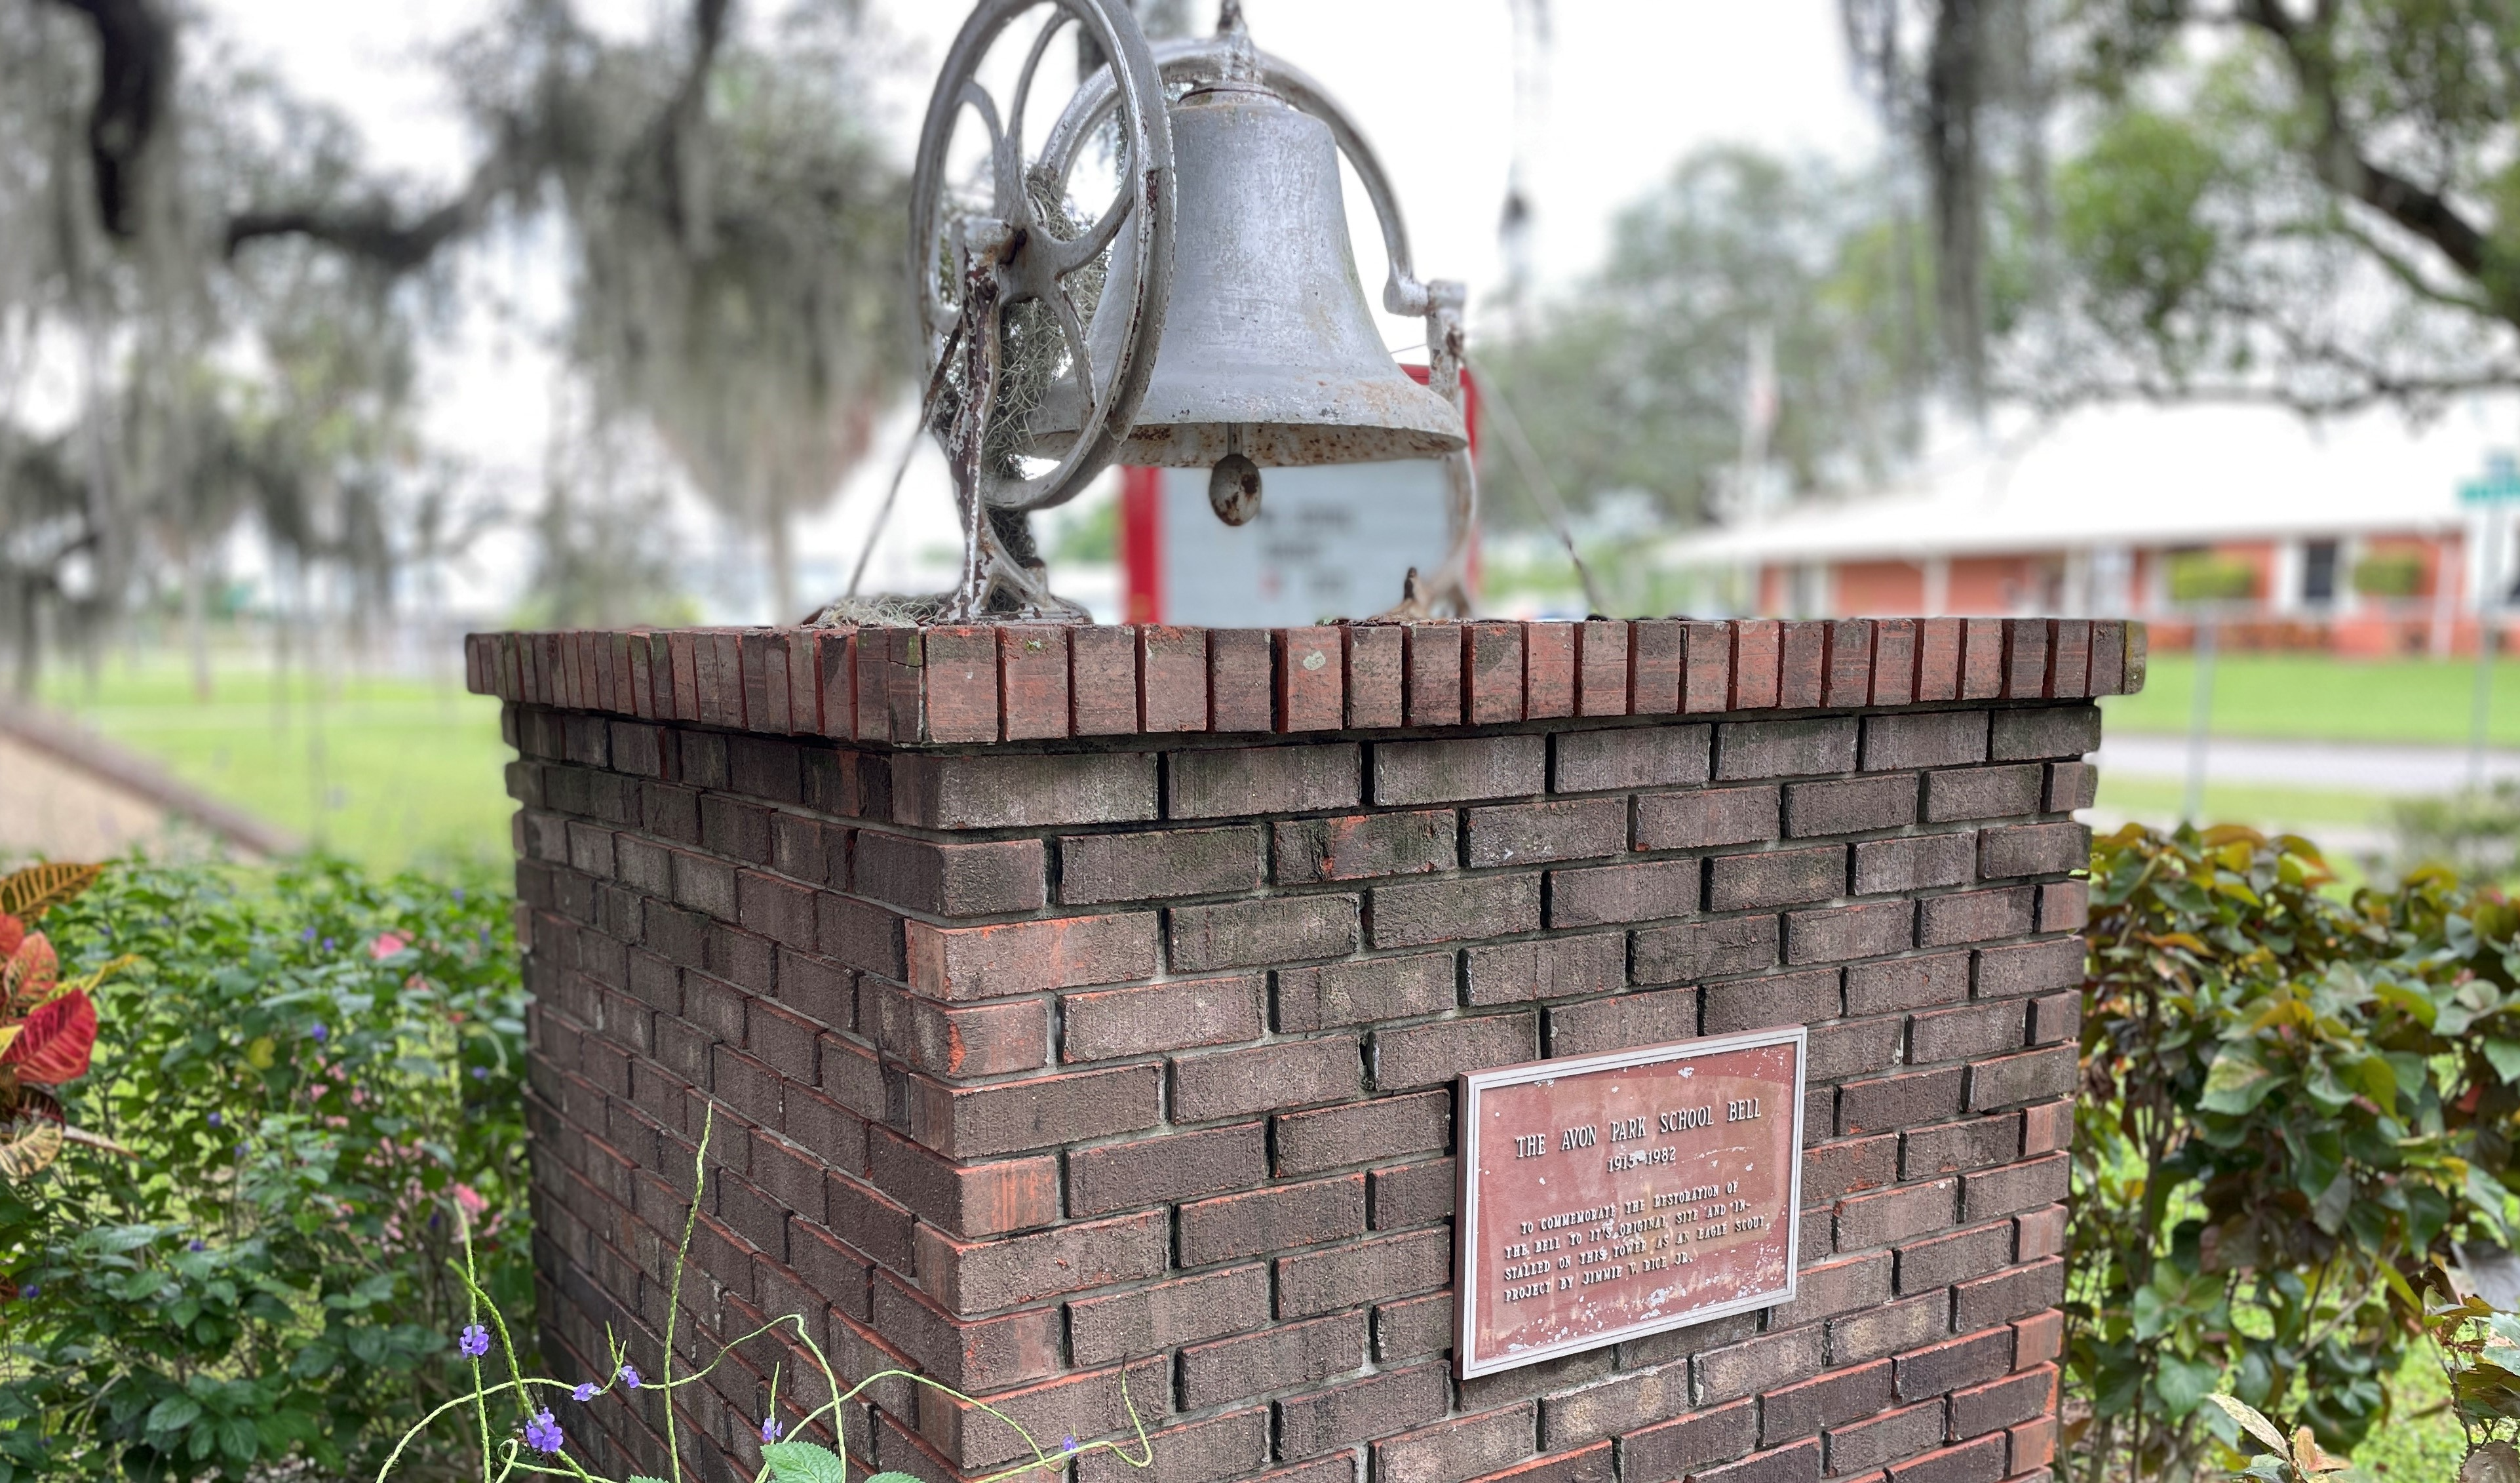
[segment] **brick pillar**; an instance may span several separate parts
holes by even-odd
[[[1123,1433],[1122,1375],[1154,1439],[1152,1483],[1525,1480],[2046,1479],[2054,1440],[2064,1214],[2089,839],[2068,813],[2092,802],[2099,696],[2141,684],[2142,632],[2107,622],[1891,621],[1441,625],[1252,631],[1049,627],[497,634],[468,641],[472,687],[506,699],[531,1025],[531,1115],[545,1350],[561,1374],[595,1376],[610,1330],[653,1375],[703,1111],[716,1119],[675,1342],[687,1365],[777,1315],[799,1313],[847,1379],[898,1366],[984,1398],[1053,1443]],[[1455,1078],[1481,1067],[1797,1022],[1810,1026],[1798,1297],[1793,1303],[1460,1382],[1451,1374]],[[956,1480],[1018,1460],[1014,1434],[980,1413],[889,1380],[846,1413],[863,1463]],[[819,1394],[795,1346],[757,1339],[687,1393],[684,1452],[710,1478],[749,1475],[773,1365],[783,1399]],[[562,1417],[604,1471],[661,1471],[653,1392]],[[1069,1466],[1081,1483],[1130,1475],[1101,1455]]]

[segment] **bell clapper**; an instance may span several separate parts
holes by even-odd
[[[1261,510],[1262,483],[1259,467],[1241,451],[1240,425],[1228,425],[1228,452],[1212,466],[1208,493],[1212,511],[1228,527],[1239,527],[1255,519]]]

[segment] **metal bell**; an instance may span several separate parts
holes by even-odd
[[[1189,93],[1170,109],[1179,206],[1171,294],[1151,377],[1120,460],[1145,466],[1206,467],[1237,453],[1262,468],[1437,456],[1463,448],[1465,430],[1459,410],[1403,373],[1385,347],[1369,310],[1350,247],[1334,138],[1326,123],[1294,108],[1253,77],[1229,76]],[[1129,326],[1102,306],[1127,305],[1133,297],[1120,289],[1137,270],[1128,235],[1114,251],[1109,282],[1087,336],[1097,363],[1106,364]],[[1072,389],[1064,400],[1055,392],[1033,423],[1046,440],[1077,426]]]

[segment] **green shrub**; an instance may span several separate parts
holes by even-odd
[[[62,1089],[69,1120],[129,1146],[132,1159],[74,1147],[35,1179],[0,1187],[0,1483],[22,1478],[372,1476],[395,1435],[466,1383],[451,1347],[469,1301],[452,1270],[458,1207],[488,1211],[474,1232],[483,1284],[509,1312],[531,1307],[521,1092],[522,1004],[505,895],[482,881],[370,880],[345,863],[318,860],[268,874],[124,865],[44,922],[69,972],[126,953],[139,959],[96,993],[103,1030],[90,1075]]]
[[[2465,890],[2446,871],[2418,872],[2393,891],[2362,890],[2342,901],[2313,845],[2230,827],[2168,836],[2132,826],[2096,844],[2067,1303],[2070,1413],[2059,1468],[2078,1480],[2186,1475],[2215,1444],[2239,1440],[2228,1415],[2199,1409],[2218,1390],[2311,1425],[2322,1446],[2346,1452],[2392,1413],[2390,1387],[2407,1345],[2420,1341],[2422,1273],[2463,1239],[2506,1240],[2514,1136],[2520,1133],[2520,996],[2514,994],[2516,911],[2495,892]]]
[[[2424,560],[2414,552],[2383,552],[2364,557],[2353,568],[2352,584],[2358,594],[2378,597],[2408,597],[2419,593],[2424,575]]]
[[[2167,570],[2170,598],[2180,603],[2243,600],[2256,596],[2259,577],[2256,567],[2244,561],[2226,559],[2209,552],[2188,552],[2172,555]]]

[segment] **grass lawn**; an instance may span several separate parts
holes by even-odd
[[[2464,744],[2468,740],[2475,671],[2473,660],[2348,660],[2306,654],[2224,654],[2216,664],[2211,728],[2214,734],[2270,738]],[[2185,733],[2190,723],[2196,664],[2190,655],[2153,655],[2144,689],[2138,694],[2103,700],[2108,727],[2133,731]],[[2520,661],[2502,660],[2496,663],[2489,735],[2498,745],[2520,745]]]
[[[159,763],[192,786],[378,869],[451,858],[505,859],[513,803],[505,794],[504,765],[513,755],[500,737],[497,700],[420,680],[349,676],[330,692],[304,675],[292,675],[286,689],[267,671],[229,669],[219,672],[214,700],[198,703],[179,664],[129,666],[116,657],[102,666],[92,689],[84,674],[56,672],[45,687],[45,700],[112,739]]]
[[[2375,830],[2388,828],[2391,798],[2383,794],[2214,780],[2209,776],[2203,798],[2202,817],[2209,821],[2240,821],[2262,828],[2296,828],[2340,825]],[[2117,777],[2102,767],[2095,807],[2102,811],[2164,826],[2177,823],[2184,796],[2183,784],[2172,779]]]

